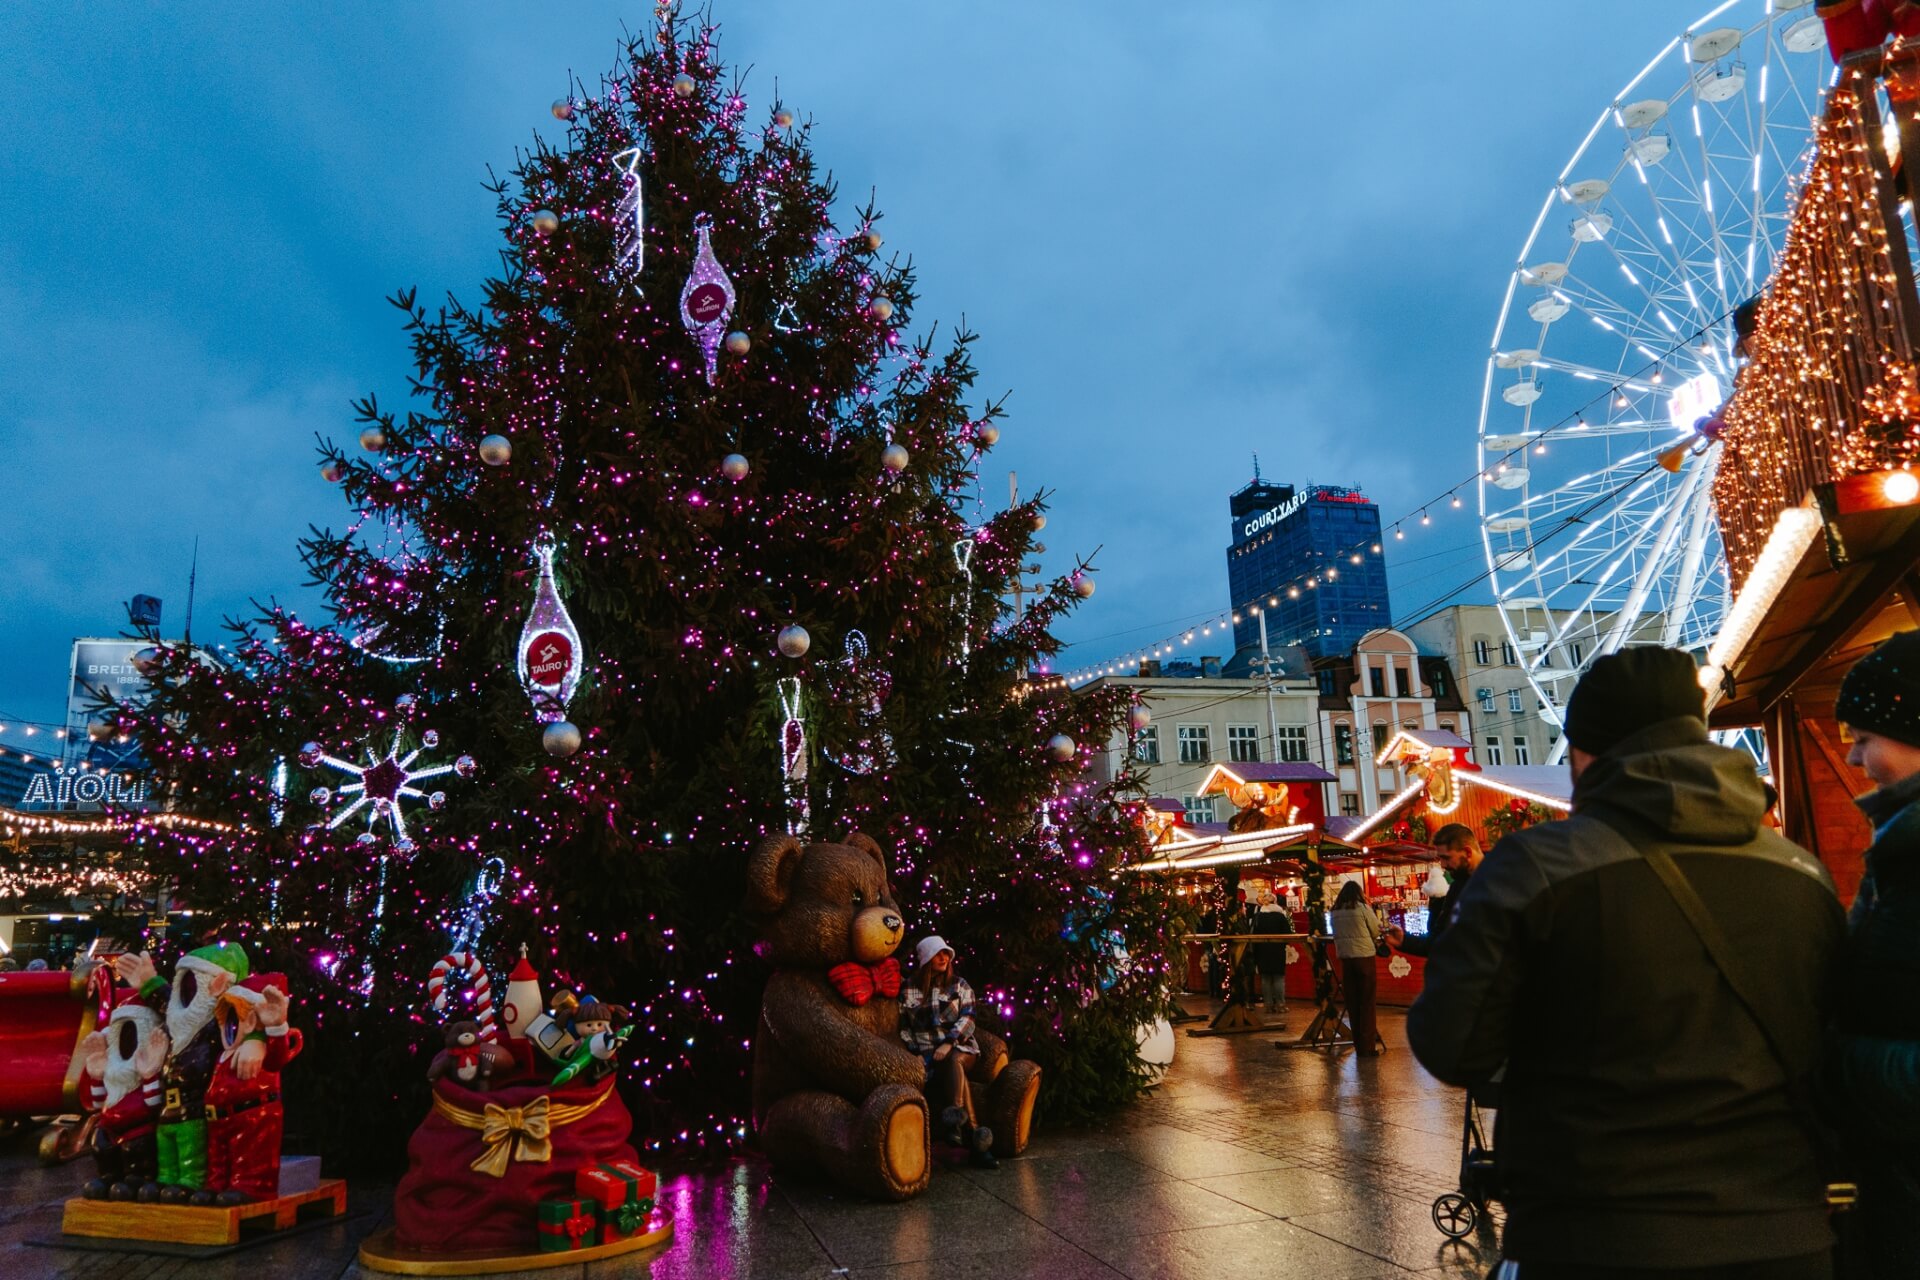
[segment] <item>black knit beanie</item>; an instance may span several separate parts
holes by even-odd
[[[1591,755],[1599,756],[1630,735],[1656,722],[1687,715],[1704,720],[1705,704],[1695,659],[1680,650],[1655,647],[1633,647],[1599,658],[1580,679],[1568,701],[1564,717],[1564,730],[1569,744]]]
[[[1835,707],[1835,719],[1853,728],[1865,730],[1912,745],[1920,745],[1920,632],[1901,632],[1890,637],[1851,668],[1843,680]]]

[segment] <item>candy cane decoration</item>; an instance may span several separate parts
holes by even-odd
[[[442,957],[431,970],[428,985],[431,1008],[437,1013],[444,1012],[447,1006],[447,978],[450,972],[458,970],[466,977],[473,991],[476,1016],[479,1023],[481,1040],[496,1041],[498,1036],[495,1018],[494,998],[490,980],[483,966],[471,952],[455,952]]]

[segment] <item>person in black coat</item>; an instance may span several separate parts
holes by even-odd
[[[1847,959],[1827,1096],[1835,1102],[1848,1156],[1841,1170],[1859,1183],[1858,1222],[1842,1254],[1843,1272],[1850,1277],[1920,1276],[1920,1042],[1920,860],[1920,632],[1895,635],[1853,667],[1843,682],[1834,715],[1853,737],[1848,760],[1877,786],[1856,801],[1876,830],[1850,916]]]
[[[1287,1012],[1285,986],[1288,943],[1277,941],[1262,941],[1251,944],[1252,957],[1259,973],[1267,1016],[1283,1015]],[[1251,932],[1258,934],[1288,934],[1293,932],[1292,918],[1277,899],[1270,899],[1254,914]]]
[[[1460,822],[1442,826],[1433,836],[1433,845],[1440,855],[1450,885],[1446,894],[1432,902],[1429,908],[1428,925],[1425,935],[1409,935],[1399,926],[1388,927],[1387,934],[1388,943],[1407,954],[1426,957],[1451,922],[1469,881],[1484,859],[1478,840],[1471,828]]]

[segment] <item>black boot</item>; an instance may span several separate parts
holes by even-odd
[[[979,1168],[994,1169],[998,1167],[998,1162],[992,1151],[993,1135],[991,1129],[985,1126],[976,1126],[966,1134],[970,1163]]]
[[[967,1114],[964,1108],[957,1106],[951,1106],[943,1110],[940,1119],[940,1138],[946,1145],[965,1148],[968,1144],[967,1133]]]

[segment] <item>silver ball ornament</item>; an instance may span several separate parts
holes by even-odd
[[[777,646],[780,653],[789,658],[796,659],[804,656],[810,648],[811,638],[807,630],[798,624],[789,624],[778,633]]]
[[[542,733],[542,746],[549,754],[558,758],[570,757],[581,748],[583,737],[578,727],[568,721],[560,720],[547,724]]]
[[[876,231],[870,231],[865,234],[866,247],[871,251],[878,251],[884,242],[882,236]]]
[[[344,467],[336,460],[330,459],[320,465],[320,474],[323,480],[330,484],[338,484],[344,475]]]
[[[1139,704],[1132,709],[1130,720],[1132,728],[1137,732],[1146,729],[1151,723],[1152,718],[1150,710],[1145,704]]]
[[[974,433],[977,443],[985,449],[996,445],[1000,437],[1000,430],[990,423],[981,425]]]
[[[723,458],[721,468],[723,475],[728,479],[736,482],[744,478],[750,473],[751,467],[748,459],[743,455],[736,453],[730,453]]]
[[[794,114],[790,109],[782,108],[775,111],[772,118],[774,126],[781,129],[788,129],[794,126],[795,120]]]
[[[560,221],[558,216],[553,210],[542,208],[534,212],[530,218],[530,225],[535,232],[543,236],[550,235],[559,228]]]
[[[884,296],[876,296],[869,304],[868,309],[869,313],[874,319],[884,322],[890,320],[894,313],[894,305],[890,299]]]
[[[330,804],[333,796],[331,789],[325,786],[319,786],[312,789],[309,794],[310,801],[317,806],[325,807]]]
[[[1032,518],[1031,527],[1034,532],[1038,532],[1044,530],[1047,525],[1047,518],[1044,513],[1035,512]]]
[[[896,474],[903,472],[909,464],[910,458],[909,451],[902,445],[897,443],[887,446],[881,456],[881,463],[887,470]]]
[[[728,353],[737,356],[745,356],[750,350],[752,345],[750,336],[746,333],[741,331],[732,331],[727,334],[724,340],[724,346]]]
[[[499,434],[488,434],[479,441],[477,452],[482,462],[489,466],[498,467],[508,465],[512,456],[512,444],[507,436]]]
[[[1083,600],[1090,598],[1095,594],[1096,584],[1091,577],[1076,573],[1072,580],[1072,589],[1075,596]]]
[[[304,768],[314,768],[320,764],[324,755],[322,747],[316,742],[307,742],[300,747],[296,755],[297,762]]]
[[[427,749],[436,748],[440,743],[441,737],[437,730],[427,728],[422,735],[422,743]]]
[[[370,847],[377,843],[377,837],[371,832],[364,832],[356,838],[355,844],[362,847]]]
[[[434,811],[441,811],[446,807],[447,797],[445,791],[435,791],[429,795],[428,800],[429,808]]]
[[[1047,744],[1047,750],[1054,760],[1064,762],[1072,760],[1077,752],[1077,744],[1073,738],[1063,733],[1052,735]]]
[[[457,758],[454,764],[454,769],[457,775],[462,778],[472,778],[477,771],[477,763],[471,755],[463,754]]]
[[[558,120],[569,121],[575,117],[576,105],[572,100],[563,98],[553,101],[551,108],[552,115]]]
[[[360,445],[365,450],[371,452],[380,452],[386,447],[387,439],[382,429],[377,426],[370,426],[362,430],[359,439]]]
[[[403,857],[412,855],[416,850],[417,846],[413,840],[404,837],[394,841],[394,851]]]
[[[672,87],[674,93],[683,98],[691,98],[697,90],[697,83],[692,76],[683,72],[675,77]]]

